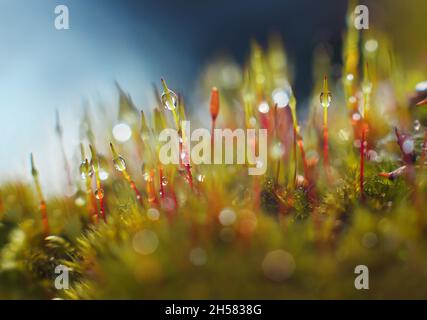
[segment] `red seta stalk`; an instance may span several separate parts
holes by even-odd
[[[165,195],[163,183],[164,178],[163,174],[163,170],[161,166],[159,168],[159,176],[160,182],[159,180],[160,186],[160,195],[162,199],[166,196]]]
[[[328,171],[329,167],[329,155],[328,148],[329,150],[328,143],[328,129],[327,122],[324,123],[323,132],[323,146],[324,162],[324,166],[326,171]]]
[[[147,177],[146,181],[146,185],[148,197],[148,200],[151,205],[158,206],[159,204],[156,194],[155,188],[154,185],[154,171],[152,170],[150,170]]]
[[[106,221],[105,207],[104,202],[105,204],[104,195],[104,189],[103,189],[99,175],[99,162],[97,154],[94,146],[93,145],[89,145],[91,152],[92,160],[91,158],[91,163],[94,173],[96,185],[95,197],[98,199],[99,203],[99,209],[98,221],[100,215],[103,219],[105,223]]]
[[[215,141],[214,135],[215,129],[216,119],[212,118],[211,125],[211,150],[214,150],[214,139]],[[213,158],[213,155],[212,156]]]
[[[294,164],[294,170],[293,175],[294,186],[296,186],[297,174],[297,153],[297,129],[294,123],[293,130],[293,146]]]
[[[310,181],[310,176],[307,162],[304,149],[302,137],[299,135],[297,135],[297,143],[299,147],[300,150],[303,163],[304,174],[306,179]]]
[[[48,220],[47,209],[46,204],[44,200],[41,200],[40,203],[40,209],[42,217],[43,231],[43,233],[45,237],[49,235],[50,233],[49,221]]]
[[[185,168],[187,173],[187,179],[191,189],[193,189],[193,179],[191,171],[191,167],[190,164],[185,164]]]
[[[129,180],[130,187],[132,188],[135,194],[138,201],[143,208],[145,208],[145,206],[143,202],[142,197],[134,181],[133,180]]]
[[[360,194],[361,200],[364,200],[365,195],[364,194],[364,169],[365,151],[366,131],[367,131],[365,125],[363,125],[362,130],[361,142],[360,149],[360,182],[359,180],[360,188]]]
[[[422,147],[421,157],[420,158],[421,163],[420,165],[422,171],[424,168],[424,163],[426,159],[427,145],[427,128],[425,131],[424,139]]]

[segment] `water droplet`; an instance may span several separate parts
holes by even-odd
[[[114,157],[113,161],[115,169],[119,171],[125,171],[126,169],[126,164],[124,158],[120,156],[119,156],[115,158]]]
[[[125,142],[129,140],[132,134],[130,127],[127,124],[123,123],[119,123],[113,127],[113,129],[112,134],[113,132],[113,137],[119,142]]]
[[[162,185],[165,186],[168,184],[168,181],[166,177],[162,177],[161,180]]]
[[[85,159],[80,165],[79,169],[80,171],[81,177],[84,181],[86,179],[87,175],[88,175],[90,170],[89,165],[89,163],[87,159]]]
[[[325,108],[328,108],[330,105],[332,100],[332,96],[330,92],[327,93],[326,98],[325,95],[323,92],[320,95],[320,101],[321,105]]]
[[[153,181],[152,180],[150,174],[148,172],[144,172],[143,175],[143,177],[144,181],[149,182]]]
[[[407,139],[403,142],[402,147],[403,151],[405,154],[409,154],[413,152],[414,148],[414,141],[411,139]]]
[[[422,92],[427,91],[427,81],[423,81],[419,83],[418,83],[415,88],[417,90],[415,91]]]
[[[350,82],[354,80],[354,75],[350,73],[346,76],[347,81],[351,81]]]
[[[94,175],[94,170],[92,160],[89,166],[88,176],[91,177]]]
[[[419,131],[421,127],[420,121],[419,120],[415,120],[414,123],[414,129],[415,131]]]
[[[287,106],[288,106],[290,98],[289,99],[289,95],[285,90],[278,88],[273,91],[272,95],[274,103],[277,104],[277,108],[283,108]]]
[[[103,169],[100,169],[99,174],[100,180],[104,181],[108,179],[109,175],[108,172]]]
[[[95,193],[95,197],[99,200],[103,198],[104,196],[104,191],[101,187],[100,189],[96,189]]]
[[[356,112],[352,115],[352,120],[354,121],[358,121],[362,118],[361,117],[360,113]]]
[[[168,89],[168,91],[163,93],[161,97],[162,103],[165,108],[172,111],[173,110],[175,110],[177,102],[177,96],[172,90]]]
[[[205,180],[205,176],[201,174],[199,174],[198,176],[197,174],[197,179],[199,182],[203,182]]]
[[[263,101],[263,103],[262,101],[258,107],[259,112],[263,113],[264,114],[268,113],[269,111],[269,106],[267,102]]]

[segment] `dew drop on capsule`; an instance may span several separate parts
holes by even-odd
[[[162,103],[165,108],[169,110],[175,110],[177,102],[177,96],[172,90],[168,89],[168,91],[163,93],[161,97]]]
[[[320,102],[323,107],[328,108],[330,105],[332,100],[332,96],[330,92],[328,92],[326,98],[325,95],[323,92],[320,95]]]
[[[80,165],[79,169],[80,171],[81,177],[84,181],[85,180],[87,175],[88,175],[88,171],[89,165],[87,161],[88,160],[84,160]]]
[[[115,169],[119,171],[123,171],[126,170],[126,164],[124,159],[120,156],[119,156],[115,158],[114,157],[113,161]]]

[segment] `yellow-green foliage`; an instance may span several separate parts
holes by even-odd
[[[325,123],[319,100],[320,91],[314,91],[307,122],[298,123],[296,98],[292,94],[285,53],[275,39],[266,54],[255,43],[248,68],[241,74],[242,82],[236,87],[229,88],[213,79],[206,79],[207,85],[217,85],[221,96],[217,127],[267,128],[269,136],[268,174],[261,176],[248,176],[246,165],[161,165],[157,157],[159,145],[157,135],[162,128],[179,126],[178,121],[191,116],[184,108],[183,100],[170,91],[163,100],[169,103],[167,110],[160,105],[153,110],[153,124],[143,112],[141,120],[132,99],[119,88],[119,120],[128,124],[133,138],[124,144],[114,143],[113,154],[108,151],[111,129],[107,124],[98,131],[92,128],[90,113],[85,111],[82,164],[69,162],[73,173],[80,167],[84,180],[76,174],[71,184],[78,190],[71,196],[53,195],[46,197],[49,236],[41,214],[45,199],[30,186],[17,181],[0,185],[0,298],[72,299],[241,298],[427,298],[427,249],[426,172],[421,144],[425,141],[421,125],[413,130],[412,123],[419,115],[408,102],[384,100],[377,90],[380,84],[392,95],[406,86],[395,82],[389,70],[377,61],[377,57],[391,54],[379,44],[379,56],[371,52],[366,56],[358,50],[358,37],[354,30],[347,35],[342,79],[331,79],[329,87],[332,98]],[[354,74],[350,84],[345,72],[355,72],[368,59],[370,67],[372,86],[369,115],[358,113],[363,106],[361,82],[362,75]],[[393,130],[394,125],[416,142],[412,157],[403,156]],[[70,268],[70,289],[58,290],[54,288],[55,267],[61,264]],[[361,264],[369,266],[370,290],[356,290],[354,268]],[[276,108],[272,91],[281,87],[288,95],[290,105]],[[329,165],[323,161],[323,125],[329,125]],[[360,128],[367,128],[367,155],[360,157]],[[284,154],[278,156],[270,152],[279,141],[284,148]],[[261,116],[257,105],[269,103],[269,112]],[[100,181],[101,168],[109,173],[108,179]],[[106,222],[99,216],[102,204],[105,208]],[[319,89],[324,75],[315,74]],[[119,172],[114,169],[112,158],[119,162]],[[84,154],[90,143],[92,155]],[[399,168],[399,174],[390,176],[390,172]],[[408,70],[408,77],[419,73]],[[36,161],[44,161],[39,154]],[[36,180],[36,188],[43,189]]]

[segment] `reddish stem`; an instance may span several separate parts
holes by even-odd
[[[187,174],[186,180],[187,180],[191,188],[192,190],[193,188],[193,184],[192,180],[191,167],[189,163],[184,163],[183,165],[182,156],[183,151],[182,140],[182,136],[181,134],[181,139],[179,145],[179,162],[181,167],[184,166]]]
[[[425,158],[426,160],[427,137],[427,128],[425,131],[424,141],[423,142],[421,156],[420,161],[421,159],[421,170],[423,170],[424,166]]]
[[[185,166],[187,174],[187,179],[191,189],[193,189],[193,180],[191,171],[191,167],[190,164],[186,164]]]
[[[326,121],[324,124],[323,133],[323,143],[324,163],[324,167],[326,174],[326,178],[327,176],[328,183],[331,183],[331,179],[329,163],[329,153],[328,134],[328,129]]]
[[[365,126],[363,126],[362,131],[361,141],[360,150],[360,195],[362,200],[364,200],[364,168],[365,150],[366,130]]]
[[[327,172],[329,167],[328,146],[328,127],[325,125],[323,129],[323,145],[324,159],[324,163],[325,169]]]
[[[92,205],[90,209],[91,214],[93,218],[93,221],[96,225],[99,222],[98,215],[96,200],[95,196],[93,194],[92,189],[89,196],[91,201],[91,203]]]
[[[99,199],[100,209],[100,214],[104,221],[105,223],[106,221],[105,206],[104,201],[104,197],[102,196],[103,197]]]
[[[135,193],[136,195],[136,197],[138,201],[141,205],[143,207],[145,207],[144,203],[143,203],[141,195],[137,187],[136,186],[135,182],[132,180],[129,181],[131,187]]]
[[[156,206],[159,204],[157,198],[154,185],[154,174],[152,170],[151,170],[149,174],[149,178],[147,182],[147,187],[148,199],[149,203]]]
[[[47,213],[47,209],[46,204],[44,200],[43,199],[40,203],[40,209],[42,218],[43,230],[45,237],[49,235],[50,231],[48,217]]]
[[[160,184],[160,192],[161,198],[164,198],[165,194],[164,192],[163,179],[163,171],[162,167],[159,168]]]
[[[297,142],[300,150],[303,163],[304,174],[308,181],[309,179],[310,181],[309,176],[309,171],[307,162],[303,145],[303,141],[301,136],[298,135],[297,138]]]
[[[296,185],[297,167],[297,134],[297,130],[294,124],[293,129],[293,145],[294,163],[294,186]]]
[[[211,157],[213,157],[214,145],[214,133],[216,121],[215,118],[212,118],[211,129]]]

